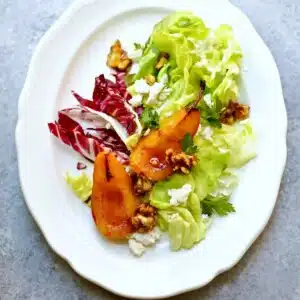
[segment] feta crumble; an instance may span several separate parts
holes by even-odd
[[[150,246],[154,245],[156,241],[160,239],[161,234],[157,226],[151,232],[143,234],[141,233],[135,233],[130,237],[140,243],[144,246]]]
[[[142,234],[143,233],[134,233],[130,238],[128,244],[129,242],[129,247],[131,252],[136,256],[141,256],[146,251],[147,247],[153,246],[160,238],[161,237],[161,233],[158,227],[155,227],[151,232]]]
[[[168,190],[168,194],[171,198],[170,199],[170,204],[173,206],[177,206],[182,204],[185,205],[187,201],[188,197],[192,190],[192,186],[190,184],[186,184],[181,187],[182,188],[176,189],[172,189]]]
[[[150,87],[144,79],[138,79],[140,80],[136,80],[134,84],[134,88],[136,93],[144,94],[148,94],[150,91]]]
[[[158,99],[157,98],[160,93],[163,89],[164,88],[164,84],[160,82],[156,82],[151,86],[150,87],[149,94],[149,98],[147,99],[146,104],[151,105],[156,104]]]
[[[146,251],[146,247],[141,243],[138,242],[134,239],[130,239],[128,242],[130,251],[136,256],[142,256],[145,251]]]
[[[129,104],[133,106],[133,107],[137,107],[141,105],[142,105],[142,95],[139,94],[134,96],[129,100]]]

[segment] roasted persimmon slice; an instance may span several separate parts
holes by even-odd
[[[107,238],[113,240],[121,240],[126,238],[129,234],[133,232],[133,228],[131,224],[131,218],[134,214],[138,203],[137,199],[133,192],[131,179],[125,170],[123,165],[116,158],[113,153],[106,154],[108,153],[101,152],[97,156],[94,167],[92,198],[91,205],[93,217],[98,230]]]

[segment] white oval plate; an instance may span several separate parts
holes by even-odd
[[[286,158],[286,140],[287,118],[278,71],[271,54],[245,15],[226,0],[195,1],[157,0],[146,1],[116,0],[105,1],[101,0],[83,0],[76,2],[70,7],[41,40],[33,56],[26,81],[19,102],[19,119],[16,130],[16,140],[18,152],[20,178],[27,205],[53,250],[67,261],[77,273],[91,281],[117,294],[130,297],[155,299],[173,295],[204,286],[218,274],[234,266],[261,232],[269,219],[275,203]],[[55,119],[58,108],[67,107],[74,102],[69,90],[74,89],[83,95],[91,95],[94,77],[107,70],[105,60],[109,47],[116,38],[127,41],[146,41],[155,23],[173,10],[190,10],[204,19],[208,25],[214,27],[222,23],[231,24],[244,52],[244,66],[241,99],[251,104],[251,116],[258,138],[258,157],[247,166],[241,176],[241,182],[233,198],[237,212],[228,217],[216,219],[205,240],[191,250],[173,253],[169,250],[167,241],[163,241],[141,259],[133,258],[125,245],[115,245],[103,240],[96,230],[89,209],[74,197],[65,184],[61,174],[68,170],[74,170],[79,157],[50,135],[46,123]]]

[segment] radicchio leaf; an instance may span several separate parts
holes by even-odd
[[[127,92],[124,78],[126,74],[121,72],[113,74],[115,78],[115,82],[105,78],[103,74],[95,79],[95,85],[93,95],[93,100],[91,101],[82,97],[78,93],[72,92],[75,97],[82,106],[89,108],[93,110],[105,113],[116,119],[126,130],[129,135],[133,134],[137,129],[137,122],[136,117],[128,107],[127,101],[131,99],[131,95]]]
[[[74,113],[73,109],[63,110],[58,113],[58,120],[54,123],[48,123],[49,131],[64,143],[70,146],[77,152],[90,161],[94,161],[98,153],[104,151],[109,152],[114,151],[117,157],[121,163],[126,164],[129,162],[128,151],[125,145],[114,131],[109,129],[101,128],[101,136],[96,128],[97,134],[91,134],[91,129],[86,130],[86,133],[82,126],[68,115],[68,113]],[[86,116],[92,117],[90,115],[83,113]]]

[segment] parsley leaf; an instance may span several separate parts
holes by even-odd
[[[139,49],[143,50],[143,48],[142,44],[138,43],[134,43],[134,46],[135,50],[141,50]]]
[[[193,138],[190,133],[187,133],[181,141],[181,147],[184,152],[188,154],[194,154],[196,151],[197,153],[198,147],[194,144],[193,139]]]
[[[222,128],[222,124],[219,119],[212,117],[207,117],[207,120],[210,125],[214,127],[221,128]]]
[[[229,214],[230,213],[235,212],[235,208],[234,207],[229,201],[229,197],[224,196],[224,197],[215,198],[209,197],[205,198],[201,203],[202,207],[202,213],[211,216],[212,214],[216,214],[220,216],[225,216]]]
[[[220,100],[216,99],[212,105],[212,106],[206,105],[208,104],[204,101],[203,100],[201,104],[202,106],[202,117],[207,120],[207,121],[210,125],[214,127],[220,128],[222,127],[222,123],[220,121],[220,116],[222,109],[222,104]]]
[[[155,109],[147,108],[143,111],[141,118],[141,120],[144,126],[144,128],[158,128],[159,126],[159,116]]]

